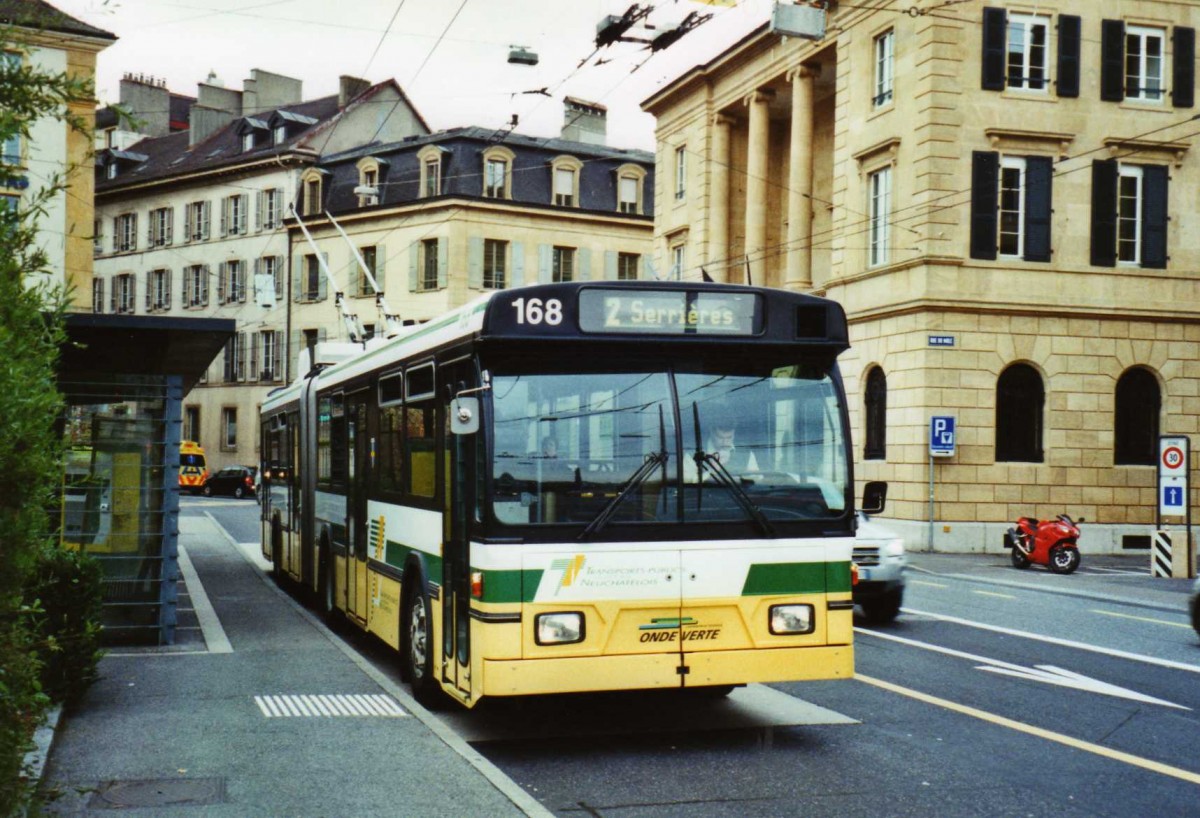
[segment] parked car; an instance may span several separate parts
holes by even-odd
[[[904,574],[907,561],[903,539],[890,529],[871,519],[864,513],[858,511],[858,527],[853,549],[853,560],[858,569],[858,581],[852,590],[853,600],[862,610],[867,620],[874,623],[890,622],[896,618],[902,605],[905,582]]]
[[[257,468],[248,466],[235,466],[222,469],[208,478],[200,491],[206,496],[221,495],[231,495],[237,498],[241,498],[245,496],[256,496],[256,478]]]
[[[1189,606],[1192,624],[1198,635],[1200,635],[1200,579],[1199,577],[1193,585],[1189,600]]]

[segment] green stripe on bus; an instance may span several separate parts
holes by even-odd
[[[442,559],[437,556],[423,552],[411,546],[388,539],[385,546],[384,563],[403,571],[408,556],[413,553],[418,553],[423,556],[430,574],[428,579],[435,582],[441,580],[442,567]]]
[[[534,600],[543,573],[541,569],[491,570],[484,572],[482,602],[491,603],[528,603]]]
[[[848,562],[828,563],[799,563],[771,563],[755,564],[751,566],[742,590],[742,596],[789,594],[805,594],[850,591],[850,571]]]

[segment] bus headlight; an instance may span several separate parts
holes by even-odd
[[[769,610],[770,632],[774,635],[790,635],[811,633],[814,628],[814,609],[812,605],[804,604],[773,605]]]
[[[544,613],[537,616],[535,622],[535,640],[538,645],[563,644],[569,644],[583,641],[585,635],[583,614],[579,612]]]

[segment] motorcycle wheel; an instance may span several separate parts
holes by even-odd
[[[1081,559],[1077,549],[1060,546],[1054,546],[1049,553],[1049,566],[1052,572],[1062,574],[1072,573],[1079,566]]]
[[[1013,567],[1020,569],[1027,569],[1030,565],[1030,561],[1019,548],[1015,547],[1011,549],[1010,554]]]

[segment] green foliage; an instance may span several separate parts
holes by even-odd
[[[98,562],[85,554],[56,547],[42,549],[26,591],[26,600],[36,638],[36,647],[42,663],[40,679],[43,692],[53,701],[69,705],[77,701],[97,676],[96,668],[100,657],[100,618],[103,592],[101,567]]]
[[[55,425],[63,410],[56,388],[55,366],[64,340],[63,315],[66,293],[52,279],[36,226],[51,200],[65,190],[62,173],[46,181],[43,167],[35,173],[0,163],[0,180],[7,190],[17,190],[17,180],[30,177],[42,187],[24,190],[18,209],[0,208],[0,371],[0,816],[20,813],[27,807],[30,791],[21,774],[34,730],[44,717],[49,701],[38,680],[43,664],[38,652],[51,644],[39,638],[33,628],[47,626],[57,647],[65,640],[86,646],[88,625],[75,621],[61,634],[46,612],[34,612],[23,604],[27,587],[62,588],[56,580],[43,587],[38,558],[50,547],[48,510],[62,477],[61,437]],[[62,73],[46,73],[26,59],[14,64],[0,60],[0,144],[18,134],[27,145],[36,122],[57,121],[87,133],[86,124],[69,111],[70,104],[91,99],[90,84]],[[0,50],[25,54],[27,50],[12,28],[0,28]],[[69,666],[84,670],[90,665],[65,651],[49,653],[59,674]],[[48,561],[53,573],[88,584],[86,569],[69,570],[56,558]]]

